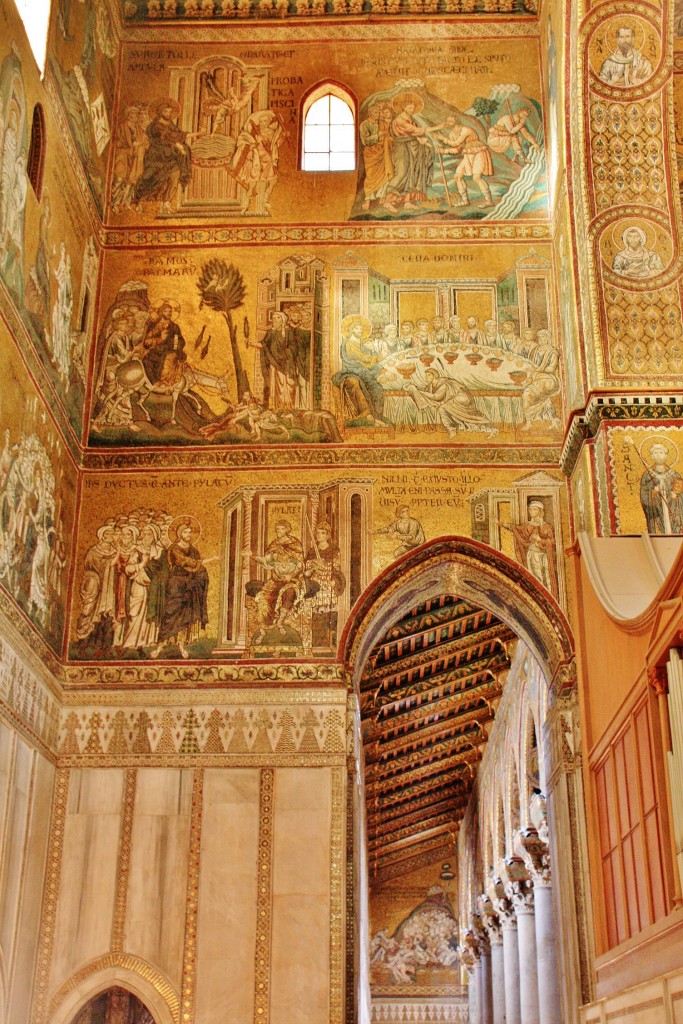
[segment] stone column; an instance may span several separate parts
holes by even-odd
[[[579,1007],[595,998],[591,965],[594,961],[590,880],[584,797],[580,716],[575,686],[574,663],[559,669],[551,689],[551,701],[542,732],[546,764],[550,766],[546,789],[550,858],[553,868],[553,885],[552,890],[558,962],[562,964],[561,996],[563,1021],[579,1020]]]
[[[510,858],[506,863],[507,880],[505,885],[506,893],[514,908],[517,920],[518,932],[520,1011],[523,1024],[539,1024],[538,966],[537,961],[533,884],[526,873],[523,861],[518,858]]]
[[[492,987],[491,949],[486,932],[483,927],[482,922],[478,921],[477,933],[479,938],[480,986],[480,1006],[479,1010],[480,1024],[493,1024]]]
[[[460,959],[468,974],[468,994],[469,1024],[482,1024],[480,1013],[481,1001],[481,969],[477,939],[472,929],[465,933],[464,941],[460,948]]]
[[[520,1005],[520,992],[517,920],[512,904],[506,895],[503,880],[499,877],[493,877],[488,888],[488,892],[501,926],[504,987],[504,1024],[522,1024]]]
[[[490,946],[491,966],[491,988],[492,1024],[505,1024],[506,1019],[505,1010],[505,983],[503,951],[502,925],[489,896],[485,893],[480,899],[480,906],[483,926],[486,930]]]
[[[562,1024],[561,1001],[551,878],[549,848],[547,842],[547,823],[545,817],[545,806],[543,801],[543,812],[538,822],[538,829],[528,829],[519,834],[519,846],[523,852],[524,861],[533,884],[534,896],[538,983],[539,1013],[540,1024]]]

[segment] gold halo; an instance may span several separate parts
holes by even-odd
[[[411,91],[404,91],[393,97],[391,104],[394,110],[398,113],[402,112],[408,103],[413,103],[416,109],[413,113],[420,113],[424,107],[424,102],[422,98],[418,93]]]
[[[645,42],[645,29],[641,21],[632,15],[624,17],[616,16],[606,21],[603,39],[611,47],[610,54],[614,52],[618,31],[623,28],[632,30],[633,36],[633,49],[641,51]]]
[[[181,310],[180,305],[177,300],[170,298],[163,298],[151,307],[155,312],[159,312],[162,307],[166,305],[170,306],[174,316],[178,316]]]
[[[342,335],[346,340],[349,337],[352,329],[357,323],[363,324],[363,332],[362,336],[363,340],[369,337],[372,331],[372,326],[370,320],[359,314],[352,314],[345,317],[341,323],[341,331]]]
[[[172,543],[177,542],[178,530],[182,525],[189,525],[193,533],[193,539],[198,539],[201,534],[201,526],[198,520],[193,515],[182,515],[174,518],[168,528],[168,536]]]
[[[652,249],[656,241],[656,233],[652,225],[647,222],[642,222],[634,220],[619,221],[612,227],[611,238],[612,243],[615,247],[615,252],[623,250],[625,244],[623,239],[627,231],[635,227],[645,235],[644,244],[645,248]]]
[[[675,444],[665,435],[656,434],[645,439],[641,444],[638,450],[644,463],[649,466],[651,462],[651,449],[655,444],[659,444],[667,449],[668,454],[671,455],[671,460],[666,463],[671,467],[678,461],[679,455],[679,451]]]
[[[148,113],[152,118],[158,116],[161,110],[167,107],[171,107],[176,117],[180,112],[181,108],[179,102],[169,97],[163,97],[154,101],[148,105]]]

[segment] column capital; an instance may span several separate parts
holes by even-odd
[[[497,945],[502,943],[502,922],[488,894],[484,893],[479,898],[479,905],[481,913],[481,922],[487,934],[490,945]]]
[[[501,864],[501,877],[504,883],[505,894],[512,905],[516,915],[533,913],[533,883],[530,877],[523,859],[517,855],[504,860]]]
[[[550,856],[548,844],[536,828],[527,828],[519,831],[516,838],[515,847],[520,853],[529,876],[535,887],[547,887],[551,885],[551,877]]]
[[[491,902],[492,908],[496,915],[500,923],[501,929],[512,928],[516,928],[516,918],[513,906],[506,894],[503,879],[499,876],[492,876],[487,887],[487,894]]]
[[[470,928],[465,931],[463,941],[458,948],[459,957],[462,964],[471,976],[479,963],[481,954],[477,935],[473,929]]]
[[[481,914],[476,913],[472,915],[471,924],[471,928],[476,938],[480,956],[490,954],[490,944],[489,937],[482,918]]]

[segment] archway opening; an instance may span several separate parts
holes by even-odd
[[[135,995],[127,989],[120,986],[112,986],[89,1000],[76,1014],[73,1018],[71,1024],[156,1024],[154,1017],[145,1004]]]
[[[561,693],[571,678],[572,640],[563,613],[551,595],[519,565],[485,545],[463,538],[448,538],[432,542],[396,561],[357,603],[343,641],[344,658],[353,673],[358,702],[358,756],[361,790],[356,828],[362,832],[367,868],[355,887],[360,919],[360,942],[368,941],[367,951],[360,949],[359,1021],[393,1019],[400,1003],[422,1001],[428,1020],[447,1001],[475,1021],[491,991],[490,969],[486,997],[474,970],[473,949],[479,965],[491,949],[487,927],[500,928],[499,916],[485,901],[497,865],[490,864],[494,844],[530,875],[513,844],[526,826],[534,831],[527,804],[526,767],[517,751],[509,758],[498,740],[495,778],[510,773],[502,825],[497,784],[490,810],[482,799],[479,779],[514,665],[515,701],[523,691],[523,673],[531,675],[546,692]],[[530,740],[526,715],[519,714],[517,729],[521,746],[537,752],[536,734]],[[466,826],[467,843],[458,840]]]

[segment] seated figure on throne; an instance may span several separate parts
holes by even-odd
[[[264,555],[256,556],[255,560],[270,572],[270,577],[264,582],[254,580],[247,582],[246,595],[254,599],[258,628],[253,638],[252,644],[262,644],[271,630],[276,630],[278,642],[294,642],[295,647],[301,643],[301,637],[294,631],[288,631],[287,627],[303,606],[305,599],[317,592],[317,585],[305,577],[304,570],[305,562],[303,546],[300,540],[292,535],[292,527],[289,521],[282,519],[275,524],[275,536],[268,545]]]

